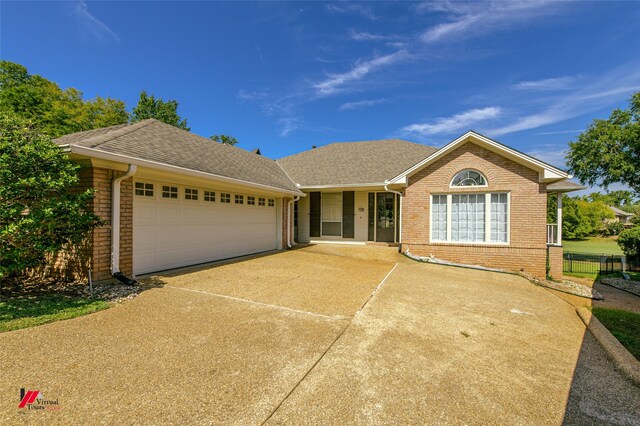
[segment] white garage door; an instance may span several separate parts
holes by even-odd
[[[207,188],[143,180],[134,182],[133,221],[133,262],[135,275],[276,249],[277,243],[277,219],[274,199],[245,193],[235,193]]]

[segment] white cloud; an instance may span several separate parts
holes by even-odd
[[[542,161],[562,169],[566,168],[565,160],[565,156],[568,150],[567,144],[546,144],[542,145],[538,145],[535,149],[528,151],[527,154]]]
[[[375,34],[368,32],[360,32],[352,29],[349,35],[352,40],[359,41],[380,41],[393,40],[398,37],[394,35],[389,35]]]
[[[487,108],[469,110],[446,118],[439,118],[430,123],[419,123],[406,126],[401,129],[401,132],[405,134],[413,134],[422,136],[440,134],[449,134],[463,129],[468,130],[470,126],[476,123],[498,117],[501,113],[500,107],[485,107]]]
[[[370,100],[366,100],[350,102],[347,102],[341,105],[339,109],[341,111],[361,109],[367,107],[374,106],[385,102],[385,99],[374,99]]]
[[[84,28],[100,42],[105,42],[109,40],[113,40],[119,43],[120,39],[119,36],[105,24],[89,12],[87,3],[84,1],[77,1],[73,10],[74,15]]]
[[[550,135],[569,134],[576,134],[582,132],[584,129],[580,130],[569,130],[549,131],[536,133],[536,135]]]
[[[576,77],[566,76],[567,77],[552,78],[530,81],[523,81],[518,83],[513,86],[514,89],[521,90],[539,91],[552,90],[558,90],[565,89],[572,83],[576,80]]]
[[[372,72],[384,67],[394,64],[407,58],[408,54],[406,50],[400,50],[391,54],[377,57],[371,60],[357,63],[351,70],[344,73],[336,74],[329,74],[328,78],[320,82],[314,84],[313,87],[319,96],[328,96],[344,90],[346,85],[357,82]]]
[[[469,3],[461,3],[445,1],[441,2],[435,2],[422,8],[432,12],[446,13],[453,21],[436,25],[424,32],[421,37],[423,42],[428,43],[440,42],[444,39],[448,40],[469,37],[479,34],[497,31],[514,24],[519,21],[525,21],[545,14],[552,13],[553,2],[549,0],[515,0],[511,1],[500,1]]]
[[[372,9],[369,7],[362,4],[349,2],[342,2],[340,3],[332,3],[325,6],[327,11],[334,13],[347,13],[356,14],[364,17],[373,21],[375,21],[377,18]]]
[[[255,100],[264,99],[268,96],[268,92],[266,91],[249,91],[242,89],[240,89],[236,95],[237,98],[243,100]]]
[[[603,77],[590,84],[558,97],[551,98],[545,108],[537,112],[517,118],[511,124],[488,131],[492,136],[497,136],[540,127],[561,122],[573,118],[604,108],[622,100],[629,98],[633,92],[640,90],[640,69],[635,64],[630,66],[620,68],[608,73]]]
[[[304,122],[303,117],[297,117],[285,117],[278,120],[278,123],[281,127],[279,134],[283,137],[287,136],[291,133],[304,127]]]

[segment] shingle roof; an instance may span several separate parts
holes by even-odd
[[[262,156],[253,154],[240,148],[216,142],[153,119],[149,119],[126,125],[121,125],[67,135],[55,140],[58,145],[68,144],[91,148],[102,151],[165,164],[269,186],[290,191],[298,190],[279,165],[275,161]]]
[[[613,211],[615,215],[620,216],[633,216],[634,214],[626,212],[614,206],[609,206],[609,208]]]
[[[586,189],[586,187],[568,180],[564,179],[564,180],[557,181],[547,185],[547,192],[570,192],[579,190]]]
[[[354,142],[348,142],[334,143],[286,157],[277,160],[295,182],[303,186],[357,184],[364,184],[381,183],[396,176],[435,152],[436,148],[399,139],[385,139]]]

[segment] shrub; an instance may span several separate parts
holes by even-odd
[[[78,181],[78,166],[71,162],[52,141],[49,137],[37,131],[28,121],[6,113],[0,113],[0,281],[20,275],[30,269],[46,263],[47,255],[53,255],[68,245],[80,244],[91,229],[101,224],[100,219],[89,210],[89,203],[93,197],[93,192],[88,190],[78,194],[70,192]]]
[[[640,226],[636,226],[625,230],[621,232],[618,238],[618,244],[626,256],[636,257],[640,256]]]
[[[602,233],[606,236],[612,236],[619,235],[624,229],[624,225],[618,221],[610,221],[605,224],[605,228]]]

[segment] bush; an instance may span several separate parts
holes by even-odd
[[[93,197],[92,189],[78,194],[70,192],[78,181],[78,166],[70,161],[52,141],[50,137],[42,134],[32,127],[31,123],[14,115],[0,112],[0,281],[20,275],[29,269],[45,264],[48,255],[54,255],[68,245],[80,244],[92,228],[101,225],[100,219],[89,210],[89,203]]]
[[[621,222],[617,221],[610,221],[612,222],[608,222],[605,224],[605,228],[602,233],[606,236],[614,236],[618,235],[624,230],[624,226]]]
[[[618,238],[618,244],[621,248],[624,254],[631,257],[636,257],[640,256],[640,226],[635,226],[635,227],[628,229],[621,232]]]

